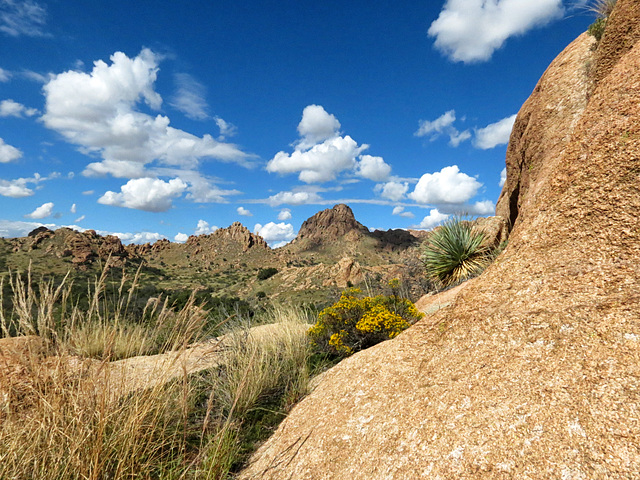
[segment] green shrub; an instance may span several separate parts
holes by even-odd
[[[258,280],[265,280],[275,275],[279,271],[275,268],[271,267],[267,268],[261,268],[258,272],[257,276]]]
[[[491,261],[490,249],[483,245],[485,238],[484,234],[474,230],[472,224],[460,217],[454,217],[432,232],[424,243],[422,259],[430,279],[446,288],[457,284],[467,279],[480,274]]]
[[[596,20],[588,28],[587,33],[595,37],[598,43],[601,39],[606,27],[607,21],[617,2],[617,0],[593,0],[584,7],[589,11],[596,14]]]
[[[308,333],[313,345],[318,349],[339,356],[347,356],[357,351],[367,348],[387,339],[393,338],[425,315],[418,311],[415,306],[410,300],[394,295],[386,296],[382,295],[361,297],[361,289],[351,288],[343,292],[338,302],[320,312],[317,323],[310,329]]]
[[[599,42],[604,32],[606,26],[607,20],[606,18],[599,18],[589,26],[587,32],[594,37]]]

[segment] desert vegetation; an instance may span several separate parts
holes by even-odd
[[[64,249],[63,235],[44,230],[39,241],[15,239],[7,273],[0,275],[0,478],[69,479],[136,478],[181,479],[228,479],[245,464],[250,454],[273,432],[295,403],[308,393],[311,378],[351,354],[395,337],[423,316],[408,298],[415,294],[416,278],[406,284],[384,272],[396,271],[402,278],[419,276],[418,237],[395,232],[385,243],[366,235],[361,240],[364,251],[353,259],[342,259],[345,244],[314,245],[299,268],[273,256],[268,263],[256,253],[255,259],[230,242],[218,270],[187,269],[183,261],[191,255],[166,242],[155,248],[161,257],[95,257],[94,263],[80,264],[65,275],[58,257],[47,256],[48,247]],[[356,259],[365,262],[370,255],[378,262],[403,259],[403,264],[394,263],[366,270]],[[429,288],[442,280],[434,275],[425,281]],[[104,241],[98,236],[90,236],[93,242]],[[288,284],[292,291],[280,297]],[[348,287],[341,294],[338,282]],[[204,243],[210,239],[204,237],[193,241]],[[295,282],[305,282],[302,290]]]
[[[492,260],[496,252],[492,252],[485,242],[485,235],[474,228],[473,224],[463,217],[458,216],[452,218],[433,231],[423,245],[423,254],[422,258],[427,274],[435,284],[443,288],[451,287],[467,279],[480,274]]]
[[[136,280],[124,278],[116,296],[105,295],[105,273],[92,284],[87,307],[72,297],[69,283],[35,282],[28,276],[10,275],[14,309],[0,313],[1,336],[0,357],[0,478],[60,479],[147,478],[192,478],[225,479],[242,464],[257,442],[265,438],[293,404],[306,393],[311,374],[310,351],[306,333],[313,320],[305,309],[272,307],[250,323],[248,317],[236,314],[213,321],[209,311],[196,303],[194,293],[178,311],[161,298],[150,299],[141,314],[131,314],[128,308],[135,299]],[[189,369],[185,360],[193,348],[211,345],[215,361],[203,368]],[[134,356],[138,369],[117,359]],[[149,356],[164,351],[166,356]]]
[[[321,311],[317,322],[308,332],[314,348],[329,355],[346,356],[379,343],[384,340],[393,338],[421,318],[423,314],[416,309],[414,304],[406,298],[398,296],[395,292],[391,295],[363,296],[361,290],[357,288],[349,288],[343,292],[339,301]],[[392,280],[392,288],[397,289],[398,285],[397,280]]]
[[[590,12],[596,16],[596,20],[588,27],[588,33],[600,41],[605,29],[607,21],[617,2],[617,0],[592,0],[585,5],[585,8]]]

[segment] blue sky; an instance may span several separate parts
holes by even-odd
[[[306,217],[337,203],[349,203],[359,221],[371,228],[431,228],[454,212],[493,215],[505,162],[506,143],[515,115],[552,59],[593,21],[591,15],[563,0],[332,1],[223,1],[153,2],[148,1],[0,0],[0,237],[23,236],[38,225],[65,226],[117,234],[127,243],[168,238],[174,242],[239,221],[275,245],[291,240]]]

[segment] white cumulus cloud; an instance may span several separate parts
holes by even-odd
[[[286,174],[299,172],[298,179],[306,183],[319,183],[334,180],[339,172],[353,169],[356,165],[356,157],[369,146],[360,146],[348,135],[344,137],[337,137],[326,140],[322,143],[315,145],[306,151],[296,150],[291,154],[280,151],[267,163],[267,171],[274,173]]]
[[[431,25],[428,31],[429,36],[435,37],[435,47],[453,61],[469,63],[489,60],[494,52],[502,46],[509,37],[521,35],[536,27],[544,25],[562,16],[564,11],[562,0],[447,0],[439,16]]]
[[[268,163],[266,169],[272,173],[286,174],[297,173],[300,180],[306,183],[322,183],[336,179],[337,175],[345,170],[354,171],[358,165],[357,158],[369,145],[360,145],[348,135],[341,136],[339,132],[340,123],[334,116],[326,112],[323,107],[316,105],[309,105],[304,109],[301,121],[298,126],[298,131],[301,137],[295,145],[294,153],[289,154],[283,151],[278,152]]]
[[[14,238],[27,236],[29,232],[41,226],[45,226],[51,229],[55,229],[55,224],[45,224],[38,222],[15,221],[5,220],[0,220],[0,237],[5,238]]]
[[[70,209],[70,213],[71,213],[75,214],[77,211],[77,205],[74,203],[73,203]]]
[[[219,227],[215,226],[211,226],[208,222],[202,219],[201,219],[199,220],[198,221],[197,226],[194,233],[196,235],[204,235],[212,233],[216,231]]]
[[[178,232],[179,233],[174,236],[174,241],[179,243],[183,243],[187,241],[189,237],[187,234]]]
[[[83,221],[86,217],[85,215],[82,215],[73,221],[76,223],[79,223]]]
[[[445,221],[449,218],[449,215],[441,213],[437,208],[430,210],[429,215],[425,216],[421,222],[412,228],[429,230],[432,229]]]
[[[246,164],[249,156],[234,145],[217,141],[209,134],[199,137],[170,126],[169,118],[159,114],[152,116],[138,111],[138,106],[142,101],[152,110],[159,110],[163,100],[154,89],[158,71],[159,57],[148,49],[143,49],[137,57],[131,59],[121,52],[113,53],[110,65],[101,60],[96,61],[91,72],[68,71],[51,77],[43,87],[46,99],[45,113],[42,117],[45,126],[60,133],[67,141],[78,146],[82,152],[101,155],[102,161],[89,164],[83,173],[88,176],[101,176],[109,174],[120,178],[138,178],[146,176],[145,165],[155,161],[165,165],[182,168],[196,168],[200,159],[209,158]]]
[[[286,244],[293,240],[296,236],[292,225],[283,222],[279,223],[270,222],[264,225],[256,224],[254,228],[254,233],[259,235],[273,248],[277,248]]]
[[[10,79],[12,75],[10,72],[1,68],[0,69],[0,82],[8,82]]]
[[[38,113],[37,109],[32,108],[28,108],[21,104],[11,99],[7,99],[0,102],[0,117],[15,117],[19,118],[25,116],[30,117],[35,115]]]
[[[54,202],[48,202],[38,207],[32,212],[23,216],[27,218],[36,219],[42,219],[47,217],[51,215],[54,207]]]
[[[277,218],[279,219],[277,220],[283,221],[288,220],[292,218],[291,210],[287,208],[285,208],[280,211]]]
[[[137,232],[133,233],[125,232],[113,232],[101,230],[96,230],[96,234],[97,233],[102,236],[111,235],[118,237],[124,244],[134,244],[153,243],[159,240],[167,238],[163,235],[155,232]]]
[[[268,200],[269,205],[273,207],[285,204],[297,206],[321,201],[322,199],[317,193],[313,192],[299,191],[300,192],[284,191],[269,197]]]
[[[484,150],[494,148],[495,146],[508,143],[511,132],[517,115],[514,114],[499,121],[488,125],[486,127],[475,130],[474,147]]]
[[[18,159],[22,157],[22,152],[17,148],[4,142],[4,140],[0,137],[0,163],[7,163]]]
[[[242,216],[247,216],[249,217],[254,215],[247,209],[241,206],[237,208],[237,213]]]
[[[507,176],[507,172],[506,167],[501,171],[500,176],[499,186],[502,187],[503,187],[506,182]]]
[[[34,191],[26,186],[27,179],[17,179],[12,181],[8,180],[0,179],[0,195],[13,198],[21,198],[33,195]]]
[[[413,192],[408,195],[412,200],[422,204],[463,204],[475,196],[482,184],[475,179],[459,171],[458,165],[444,167],[440,172],[424,174],[418,182]]]
[[[41,182],[60,177],[57,172],[53,172],[48,177],[43,177],[36,172],[32,178],[21,178],[10,180],[0,179],[0,195],[3,196],[15,198],[21,198],[33,195],[34,193],[33,189],[28,186],[30,184],[37,185]]]
[[[381,197],[393,201],[399,201],[404,198],[409,189],[409,185],[408,182],[392,181],[382,184],[377,184],[373,191],[379,193]]]
[[[405,211],[405,208],[402,206],[395,206],[392,212],[392,215],[394,215],[406,218],[413,218],[414,216],[415,215],[411,212]]]
[[[493,215],[495,211],[495,205],[492,201],[489,200],[479,201],[473,204],[467,213],[474,215],[479,215],[484,216],[489,215]]]
[[[241,192],[235,189],[229,190],[222,189],[212,183],[212,180],[202,175],[196,171],[180,171],[168,169],[165,173],[169,176],[176,174],[189,185],[186,198],[196,203],[223,203],[227,202],[226,196],[241,194]]]
[[[414,134],[415,136],[422,137],[428,137],[430,141],[434,141],[441,136],[445,135],[449,137],[449,144],[454,147],[457,147],[461,143],[471,138],[471,134],[469,130],[465,130],[461,132],[453,125],[456,120],[455,110],[449,110],[433,121],[421,120],[419,122],[419,128]]]
[[[361,155],[357,164],[356,175],[373,181],[380,182],[387,180],[391,172],[391,166],[384,162],[382,157],[367,155]]]
[[[303,111],[302,118],[297,128],[299,134],[301,138],[296,147],[299,150],[306,150],[319,143],[321,143],[328,139],[336,137],[340,128],[340,123],[334,115],[328,113],[322,106],[316,105],[308,105]]]
[[[142,210],[152,212],[162,212],[172,208],[172,199],[181,195],[187,187],[187,184],[178,178],[170,180],[168,182],[155,178],[140,178],[129,180],[126,184],[121,186],[121,192],[107,191],[103,196],[98,199],[98,203],[109,205]]]

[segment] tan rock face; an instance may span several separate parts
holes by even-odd
[[[363,281],[364,277],[364,272],[359,263],[348,257],[344,257],[335,265],[330,269],[330,275],[325,284],[326,285],[335,285],[340,288],[345,288],[350,284],[354,285]]]
[[[359,236],[365,235],[369,233],[368,229],[356,220],[352,211],[347,205],[342,204],[332,207],[334,208],[324,210],[307,219],[302,225],[297,236],[296,241],[305,240],[314,243],[322,243],[334,240],[349,234],[352,236],[351,240],[355,240]]]
[[[255,247],[269,249],[268,245],[263,238],[250,232],[250,231],[239,222],[235,222],[229,227],[216,230],[212,235],[216,238],[221,239],[227,239],[237,242],[241,245],[244,252],[247,252],[250,248]]]
[[[640,23],[636,21],[640,13],[640,3],[631,1],[627,1],[617,7],[611,15],[608,21],[605,33],[599,43],[595,54],[593,78],[593,87],[597,86],[612,70],[621,57],[631,50],[640,38]]]
[[[595,39],[585,33],[565,49],[552,63],[540,79],[532,94],[522,107],[516,119],[508,145],[506,159],[507,179],[496,207],[496,215],[504,217],[513,228],[521,218],[522,211],[536,214],[531,208],[542,181],[546,180],[557,165],[587,104],[589,88],[591,83],[589,73],[594,57]]]
[[[52,254],[59,258],[71,257],[71,262],[78,267],[84,267],[97,258],[106,259],[112,257],[112,266],[121,265],[129,255],[119,238],[109,235],[102,237],[92,230],[88,230],[82,233],[68,228],[60,228],[54,232],[44,227],[40,227],[29,233],[27,239],[18,239],[13,251],[42,249],[47,253]]]
[[[467,286],[446,306],[393,340],[354,355],[326,373],[313,393],[297,405],[270,440],[259,450],[240,478],[281,479],[443,479],[640,478],[640,182],[640,42],[621,55],[588,99],[583,62],[591,57],[589,38],[580,37],[554,62],[524,108],[529,120],[519,117],[509,150],[512,159],[519,153],[524,162],[511,164],[507,198],[516,192],[514,176],[532,166],[532,173],[522,183],[513,203],[517,219],[506,250],[484,274]],[[617,12],[633,12],[633,19],[613,15],[609,22],[640,23],[635,0],[618,0]],[[551,89],[556,90],[565,114],[539,99]],[[526,132],[539,132],[538,138]]]

